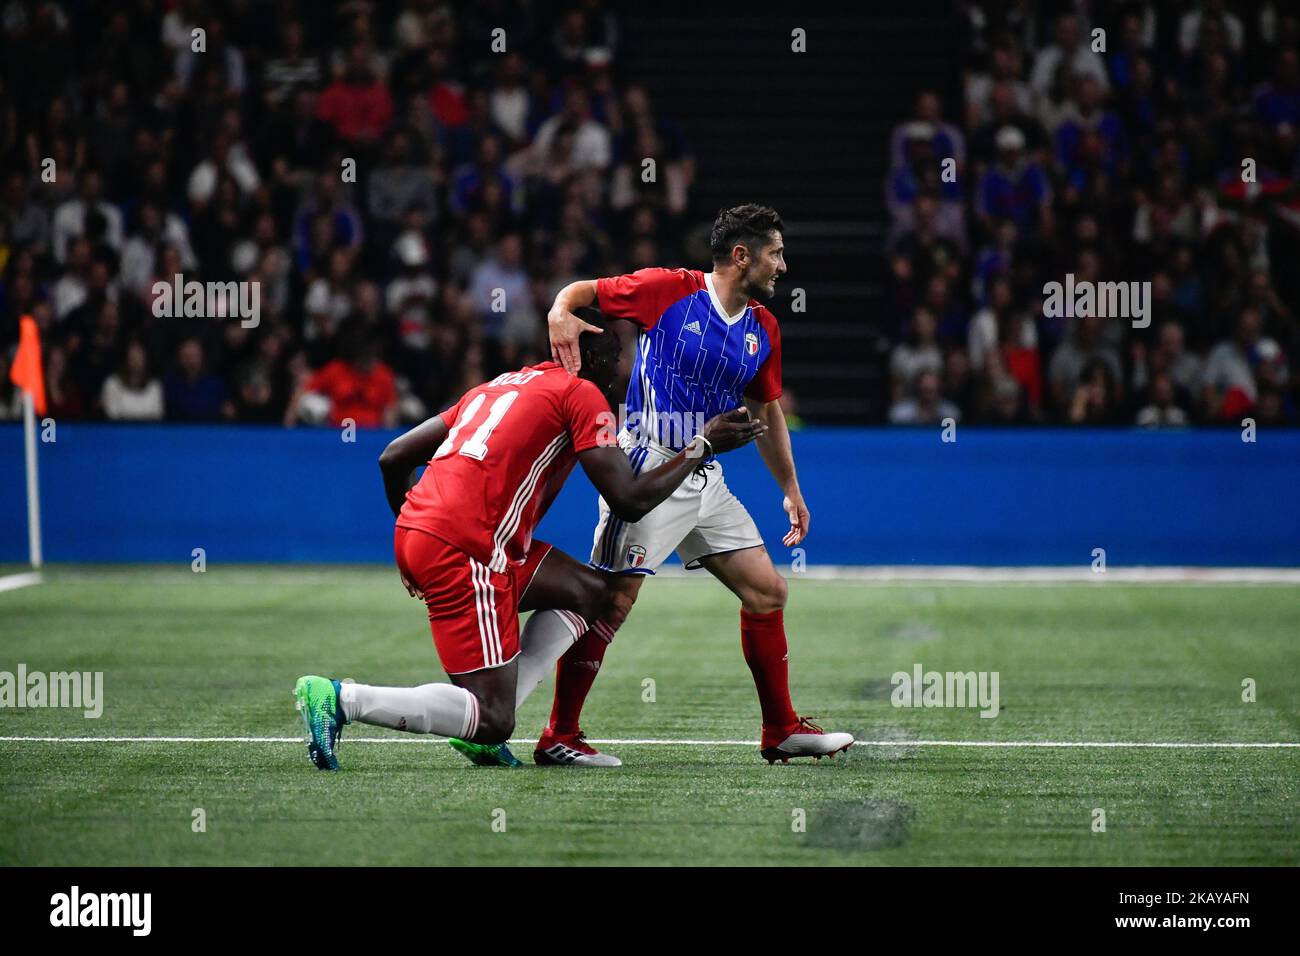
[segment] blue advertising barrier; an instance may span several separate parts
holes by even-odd
[[[805,553],[808,564],[1076,565],[1089,562],[1093,548],[1105,548],[1109,565],[1300,566],[1300,432],[1261,432],[1256,443],[1245,443],[1235,430],[1172,432],[960,429],[954,443],[943,443],[938,430],[806,429],[793,436],[801,481],[813,518]],[[392,523],[375,459],[393,433],[361,430],[350,444],[336,430],[59,423],[56,442],[38,445],[46,559],[53,562],[189,562],[192,548],[203,547],[209,562],[390,562]],[[21,425],[0,425],[0,562],[25,561],[26,539]],[[724,457],[729,486],[749,507],[778,561],[790,557],[779,541],[787,527],[776,488],[753,448]],[[538,534],[584,560],[588,556],[596,515],[595,494],[578,467]]]

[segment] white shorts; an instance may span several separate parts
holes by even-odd
[[[753,520],[744,506],[726,486],[721,464],[715,459],[699,474],[690,475],[672,495],[638,522],[629,524],[613,515],[603,497],[599,502],[599,522],[594,535],[591,565],[607,572],[652,574],[675,550],[687,569],[698,569],[700,559],[709,555],[761,546],[763,541]],[[625,434],[620,436],[620,444],[627,453],[634,472],[640,475],[671,459],[676,454],[658,446],[636,448]]]

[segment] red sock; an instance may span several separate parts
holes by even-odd
[[[614,632],[602,622],[598,622],[567,650],[557,663],[555,695],[549,726],[555,734],[570,734],[578,732],[580,715],[586,698],[597,675],[610,640]]]
[[[746,662],[751,670],[759,698],[764,728],[789,728],[799,721],[790,701],[788,681],[787,642],[783,624],[783,611],[779,610],[766,614],[753,614],[741,608],[741,628],[742,648]]]

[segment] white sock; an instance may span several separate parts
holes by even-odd
[[[575,613],[563,610],[538,610],[530,616],[520,635],[521,652],[518,658],[518,671],[516,695],[516,710],[547,675],[553,673],[557,660],[587,631],[587,625],[583,618]]]
[[[347,720],[382,726],[404,731],[469,739],[477,731],[479,719],[479,703],[475,696],[463,688],[447,683],[432,683],[414,687],[383,687],[343,682],[340,693],[340,701]]]

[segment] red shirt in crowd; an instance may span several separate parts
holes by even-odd
[[[393,119],[393,103],[387,87],[379,81],[364,85],[335,80],[322,94],[317,107],[317,117],[328,124],[343,138],[352,142],[369,143],[379,139]]]
[[[397,391],[393,371],[382,362],[375,362],[366,372],[341,359],[335,359],[316,371],[307,382],[307,391],[324,395],[331,400],[331,422],[340,427],[345,419],[352,419],[358,427],[381,427],[384,423],[384,414],[397,400]]]

